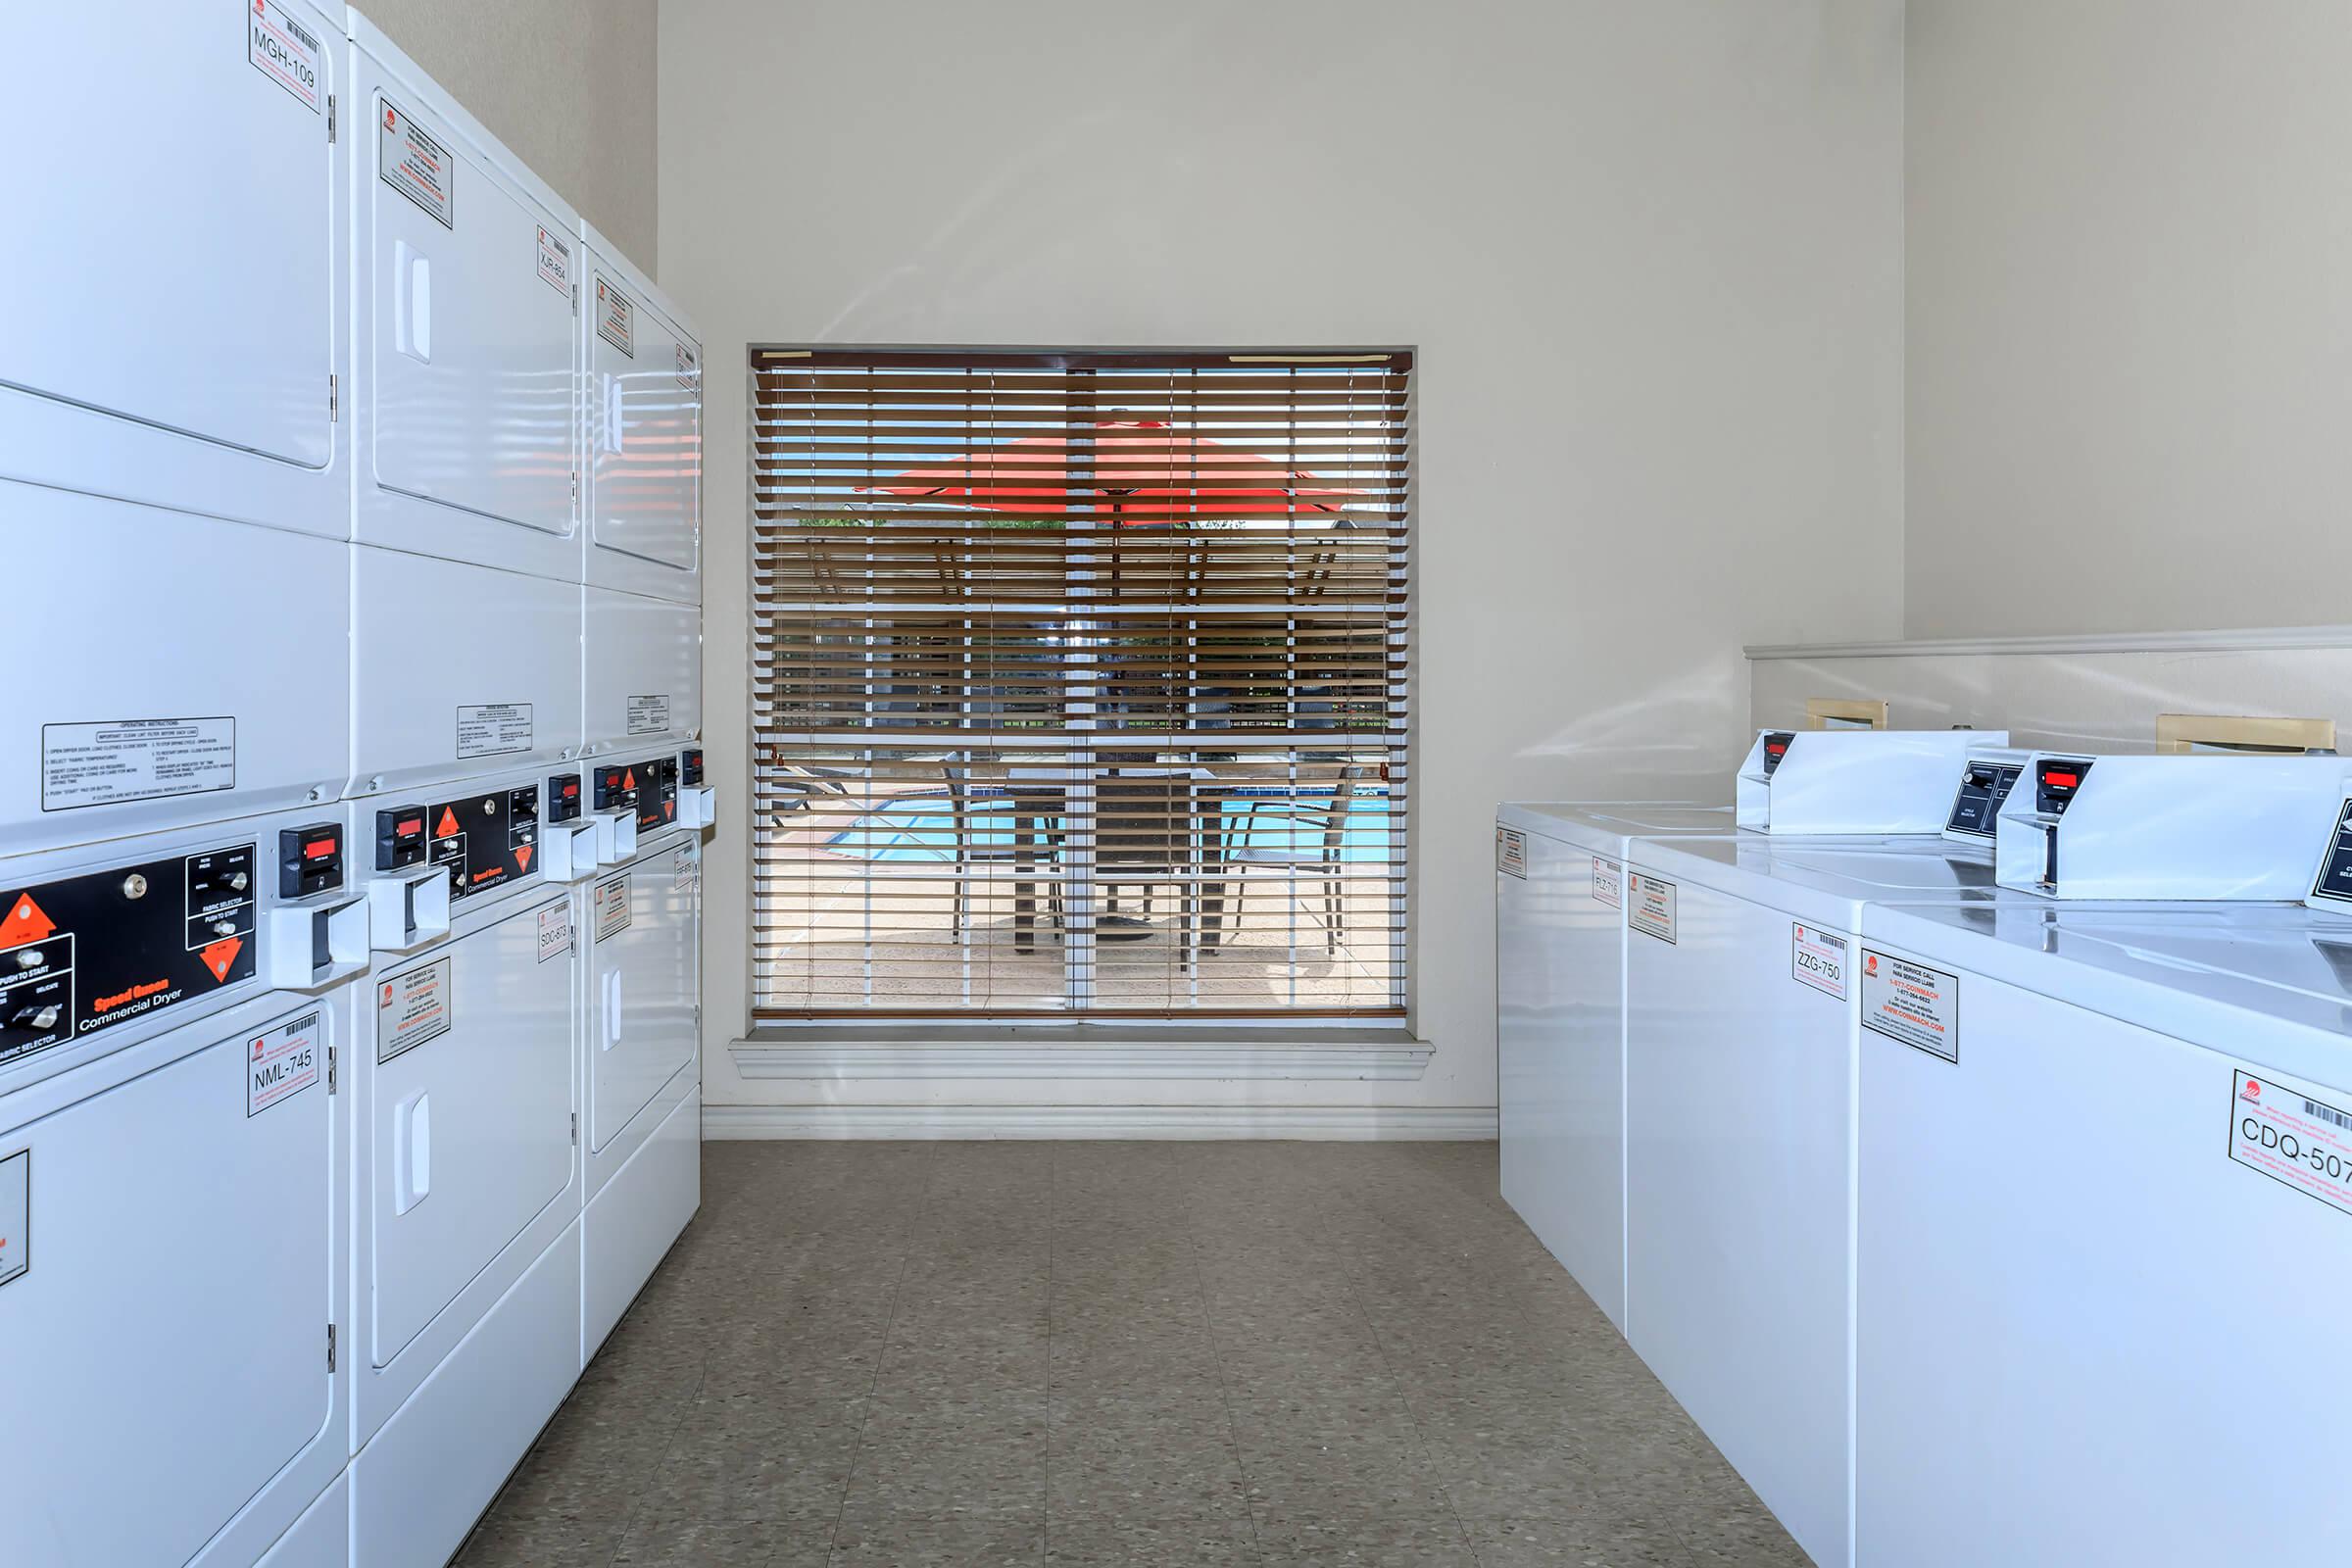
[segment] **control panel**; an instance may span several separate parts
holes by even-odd
[[[1972,759],[1966,765],[1946,824],[1946,831],[1989,841],[1995,839],[1997,819],[2002,806],[2023,771],[2020,764],[1994,762]]]
[[[2328,850],[2309,895],[2309,901],[2352,908],[2352,799],[2347,799],[2341,808]]]
[[[2035,811],[2052,816],[2063,814],[2079,791],[2092,764],[2090,759],[2052,758],[2039,760],[2035,765]]]
[[[421,813],[428,836],[427,862],[449,868],[451,899],[461,901],[529,875],[539,843],[540,790],[537,784],[496,789],[428,805]]]
[[[1785,758],[1794,738],[1793,732],[1774,732],[1764,735],[1762,760],[1764,776],[1769,779]]]
[[[156,859],[0,892],[0,1054],[1,1064],[155,1012],[177,1003],[252,977],[257,971],[258,844],[248,841],[194,854]]]
[[[649,759],[637,764],[638,779],[638,826],[641,836],[676,822],[679,762],[674,757]]]
[[[288,900],[308,898],[342,887],[344,874],[342,826],[331,822],[280,830],[279,839],[279,875],[278,898]]]
[[[689,787],[701,787],[704,782],[703,749],[693,748],[681,752],[678,757],[679,784]]]
[[[578,820],[584,808],[581,776],[575,773],[553,775],[549,781],[545,819],[551,824],[560,824]]]

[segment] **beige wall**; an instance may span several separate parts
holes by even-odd
[[[368,0],[361,8],[383,31],[635,263],[657,278],[657,0]]]
[[[2341,585],[2352,570],[2352,183],[2343,172],[2352,127],[2352,6],[2333,0],[1913,0],[1908,25],[1906,622],[1913,636],[2272,626],[2350,620]]]
[[[1493,1104],[1492,808],[1498,799],[1722,790],[1746,739],[1742,643],[1896,634],[1900,625],[1901,5],[1894,0],[1435,5],[1415,0],[1106,6],[1066,0],[872,5],[669,0],[662,6],[662,281],[704,329],[709,359],[706,705],[710,764],[732,807],[708,868],[706,1082],[710,1100]],[[743,353],[751,339],[883,343],[1104,344],[1407,343],[1420,350],[1416,1026],[1438,1049],[1425,1078],[1403,1083],[738,1083],[728,1060],[747,977]]]

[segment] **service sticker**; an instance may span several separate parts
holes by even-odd
[[[1517,830],[1498,826],[1495,831],[1495,868],[1500,873],[1523,879],[1527,876],[1524,833]]]
[[[1958,1060],[1958,976],[1878,951],[1862,950],[1861,1017],[1862,1027],[1956,1064]]]
[[[594,913],[596,936],[600,941],[611,937],[631,923],[630,876],[625,873],[596,885],[594,892]]]
[[[447,148],[407,112],[386,101],[382,106],[379,133],[379,168],[381,179],[454,232],[454,160]]]
[[[1825,931],[1818,927],[1797,923],[1792,925],[1792,978],[1841,1001],[1848,995],[1847,972],[1848,941],[1844,936]]]
[[[624,355],[633,359],[633,306],[624,294],[599,277],[596,288],[596,316],[599,335]]]
[[[248,1118],[290,1099],[318,1082],[321,1064],[319,1014],[314,1012],[248,1040],[245,1063],[248,1080]]]
[[[2238,1068],[2233,1071],[2232,1123],[2230,1158],[2347,1214],[2352,1212],[2352,1112],[2273,1079]]]
[[[1627,924],[1634,929],[1670,944],[1677,944],[1677,884],[1642,873],[1628,872],[1627,883],[1630,898],[1626,907]]]
[[[378,1009],[377,1042],[379,1063],[387,1062],[446,1033],[451,1029],[450,985],[451,958],[446,957],[377,983]]]

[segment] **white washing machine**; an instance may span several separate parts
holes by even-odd
[[[585,268],[579,352],[587,368],[583,506],[588,533],[584,576],[583,725],[589,753],[655,752],[690,744],[701,737],[700,510],[702,350],[698,335],[682,314],[602,235],[584,221],[579,228]]]
[[[336,823],[278,816],[20,859],[0,893],[0,1376],[11,1418],[0,1426],[0,1546],[11,1565],[189,1564],[241,1568],[265,1557],[286,1567],[344,1562],[345,1532],[332,1488],[344,1464],[351,1374],[348,1272],[349,1101],[337,1084],[351,1059],[353,988],[365,943]]]
[[[348,537],[347,178],[338,141],[352,136],[343,15],[298,0],[240,0],[233,4],[57,7],[19,17],[24,32],[0,57],[0,140],[24,152],[10,170],[9,204],[18,241],[0,249],[0,288],[13,307],[0,351],[0,476],[338,539]],[[216,648],[229,600],[188,593],[213,636],[176,637],[163,594],[141,594],[137,620],[152,646],[191,651]],[[166,561],[99,553],[149,584],[182,584]],[[323,640],[336,635],[329,600],[300,607]],[[91,720],[135,717],[141,710],[82,714]]]
[[[1496,816],[1497,1046],[1501,1195],[1621,1332],[1624,1328],[1624,956],[1627,935],[1622,913],[1624,859],[1629,842],[1638,837],[1729,836],[1734,832],[1731,808],[1676,804],[1525,804],[1502,805]]]
[[[350,13],[356,130],[353,140],[356,471],[352,577],[355,721],[350,770],[358,794],[406,793],[462,778],[571,759],[581,746],[578,294],[582,266],[576,215],[362,16]]]
[[[582,1009],[579,886],[596,870],[582,834],[578,775],[521,770],[408,801],[351,802],[350,839],[368,855],[368,883],[385,937],[359,1019],[352,1094],[359,1132],[354,1205],[355,1391],[351,1433],[353,1508],[360,1564],[438,1564],[454,1551],[580,1372],[575,1324],[581,1182],[577,1051]],[[419,889],[432,889],[431,918],[413,920]]]
[[[1783,834],[1936,835],[1946,826],[1955,779],[1970,754],[2008,746],[2006,731],[1760,730],[1734,782],[1738,827]]]
[[[701,858],[699,828],[708,821],[708,791],[683,781],[685,759],[672,755],[600,763],[593,769],[593,812],[634,815],[636,852],[599,874],[586,891],[581,939],[586,943],[587,1026],[582,1047],[586,1176],[580,1325],[582,1357],[594,1354],[700,1203],[699,991]]]

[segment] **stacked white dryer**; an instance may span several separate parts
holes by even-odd
[[[585,526],[582,690],[590,798],[606,867],[590,891],[584,934],[588,995],[581,1065],[586,1181],[580,1328],[583,1352],[592,1356],[699,1203],[700,830],[712,822],[713,796],[704,781],[701,744],[700,418],[702,345],[680,312],[603,237],[583,221],[580,352],[587,370],[582,510]]]
[[[697,1204],[697,970],[700,869],[699,347],[650,284],[360,15],[287,0],[51,17],[42,48],[0,57],[0,135],[77,155],[29,161],[11,197],[43,243],[0,250],[0,286],[27,306],[0,345],[0,545],[22,607],[3,634],[16,696],[0,715],[0,1375],[12,1417],[0,1439],[0,1561],[16,1564],[441,1564],[455,1549]],[[54,68],[60,56],[109,61],[105,96]],[[630,783],[597,814],[593,772],[609,757]]]
[[[353,1059],[353,981],[368,954],[339,808],[349,758],[347,174],[335,138],[349,66],[341,19],[295,0],[247,0],[239,7],[148,7],[133,25],[102,7],[44,16],[38,45],[0,50],[0,135],[14,146],[74,152],[28,157],[11,181],[11,209],[26,242],[0,247],[0,286],[19,308],[0,345],[0,547],[13,592],[3,654],[14,677],[0,731],[0,1557],[15,1565],[344,1563],[351,1103],[336,1082]],[[61,60],[106,60],[107,92],[95,95]]]

